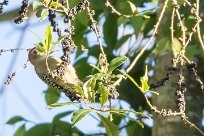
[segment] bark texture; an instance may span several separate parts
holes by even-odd
[[[198,83],[195,81],[195,77],[190,73],[186,72],[185,74],[185,78],[187,81],[187,92],[185,93],[186,105],[186,113],[189,118],[190,121],[194,123],[203,130],[202,121],[203,116],[204,98],[204,93],[202,93]],[[193,128],[183,122],[180,117],[164,117],[156,115],[154,115],[154,125],[152,131],[152,136],[200,136],[201,134],[196,131],[197,130]],[[178,109],[176,105],[176,99],[175,94],[177,86],[178,76],[179,75],[174,75],[168,83],[163,87],[159,88],[159,91],[160,95],[158,96],[153,96],[152,103],[160,109],[170,109],[178,111]],[[158,80],[165,76],[168,67],[171,66],[170,62],[172,58],[172,53],[173,52],[170,51],[160,54],[157,59],[155,71],[155,76],[154,74],[155,79],[154,81]],[[162,37],[162,27],[160,27],[160,31],[158,33],[157,41]],[[200,70],[199,75],[203,76],[204,78],[204,68],[200,67],[199,72]],[[203,64],[204,60],[203,59],[199,59],[197,60],[198,66]],[[167,20],[171,15],[171,13],[167,13],[164,17],[163,20]],[[163,7],[164,0],[160,0],[159,3],[159,7]],[[158,9],[158,13],[160,13],[159,11],[162,9]],[[168,28],[163,28],[163,29],[167,29]]]

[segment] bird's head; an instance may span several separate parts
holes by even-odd
[[[41,60],[45,58],[47,56],[44,54],[39,52],[36,48],[37,47],[35,47],[31,49],[28,54],[28,58],[30,62],[34,65],[40,61]]]

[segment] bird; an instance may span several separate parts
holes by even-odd
[[[28,54],[28,59],[34,67],[36,73],[40,79],[50,86],[65,93],[66,97],[67,95],[71,101],[79,100],[81,99],[81,95],[76,91],[75,91],[73,87],[78,85],[82,85],[83,84],[79,79],[73,66],[70,65],[66,62],[56,57],[52,56],[49,55],[51,54],[45,54],[47,53],[38,51],[36,47],[35,47],[31,49]]]

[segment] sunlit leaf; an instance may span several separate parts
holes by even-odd
[[[140,89],[141,89],[139,85],[137,83],[131,76],[126,73],[125,75],[124,73],[125,76],[129,78],[132,83],[134,83],[134,85]]]
[[[94,89],[96,84],[96,80],[94,75],[93,77],[89,79],[89,80],[84,83],[83,88],[85,97],[89,99],[90,101],[94,102],[95,100],[95,93]]]
[[[102,71],[97,67],[97,66],[93,64],[89,64],[89,65],[100,72]]]
[[[64,7],[59,3],[54,1],[53,0],[50,4],[51,7],[55,7],[59,6],[60,7]]]
[[[172,42],[172,49],[174,57],[178,57],[177,56],[182,47],[182,45],[180,41],[176,38],[174,38]]]
[[[84,96],[84,92],[82,88],[80,87],[82,86],[75,86],[72,88],[80,94],[80,95]]]
[[[52,108],[56,107],[67,106],[77,104],[79,104],[79,102],[67,102],[63,103],[54,103],[47,106],[47,108]]]
[[[119,135],[119,131],[117,126],[112,122],[108,119],[106,118],[102,115],[98,113],[97,114],[101,120],[102,123],[106,130],[107,135],[110,136],[118,136]]]
[[[143,92],[145,92],[150,88],[148,84],[148,78],[147,74],[148,70],[146,65],[144,76],[140,78],[141,84],[142,93]]]
[[[37,10],[38,8],[42,6],[42,3],[38,1],[34,0],[36,1],[33,1],[33,10]]]
[[[62,42],[62,39],[63,41],[66,36],[62,36],[60,37],[59,37],[57,41],[52,44],[49,50],[49,52],[52,52],[57,45]]]
[[[100,101],[102,107],[108,100],[108,91],[106,87],[104,86],[100,88],[95,92],[102,94],[101,95],[99,98],[99,102]]]
[[[137,13],[136,7],[131,1],[127,1],[129,5],[132,12],[132,14]]]
[[[41,53],[45,53],[46,51],[46,49],[42,46],[38,44],[35,44],[37,51]]]
[[[121,57],[114,58],[110,63],[108,67],[108,72],[110,72],[110,73],[118,67],[124,63],[127,59],[127,57],[125,56],[119,56]]]
[[[52,41],[52,31],[50,26],[48,24],[46,27],[45,38],[46,50],[49,51],[50,50],[50,46]]]
[[[76,123],[85,117],[88,113],[92,111],[92,109],[80,109],[76,111],[75,111],[72,116],[71,118],[72,126],[76,125],[74,124]]]

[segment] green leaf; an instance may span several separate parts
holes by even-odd
[[[46,49],[42,46],[38,44],[35,44],[37,51],[41,53],[45,53],[46,51]]]
[[[100,72],[102,71],[97,67],[97,66],[93,64],[89,64],[89,65]]]
[[[73,87],[75,91],[77,91],[80,95],[84,96],[84,92],[82,88],[80,87],[82,86],[75,86]]]
[[[52,122],[54,122],[58,121],[62,118],[66,116],[67,116],[73,112],[71,111],[67,111],[69,112],[65,112],[58,114],[54,117]]]
[[[44,47],[45,47],[45,41],[38,35],[32,31],[29,31],[32,33],[38,38]],[[38,45],[38,44],[37,43],[37,45]]]
[[[51,0],[41,0],[45,3],[50,3]]]
[[[87,27],[89,24],[89,19],[87,17],[87,11],[85,10],[83,11],[78,14],[77,15],[76,19],[77,17],[77,21],[79,21],[79,23],[85,27]]]
[[[92,109],[80,109],[76,111],[75,111],[72,116],[71,118],[72,126],[76,125],[74,124],[76,123],[85,117],[88,113],[92,111]]]
[[[60,3],[52,1],[50,4],[51,7],[55,7],[60,6],[58,7],[63,7]]]
[[[169,37],[162,37],[158,42],[156,45],[156,47],[153,51],[153,53],[158,54],[163,52],[163,50],[164,52],[166,48],[167,49],[168,44],[169,46]]]
[[[41,9],[37,10],[36,16],[37,16],[40,21],[41,21],[47,18],[48,14],[49,14],[48,9]]]
[[[104,39],[108,47],[108,48],[112,49],[110,48],[114,48],[115,44],[116,46],[117,40],[118,29],[117,22],[117,18],[119,17],[115,16],[117,15],[111,14],[107,16],[103,26],[103,31]]]
[[[144,76],[140,78],[141,84],[141,91],[144,92],[145,92],[150,88],[148,84],[148,76],[147,75],[148,69],[146,65],[145,72]]]
[[[141,90],[140,86],[139,86],[135,80],[129,75],[127,73],[125,74],[124,75],[129,78],[132,83],[135,83],[133,84]]]
[[[51,124],[49,123],[46,123],[42,124],[36,125],[27,131],[24,135],[25,136],[50,136],[51,134],[51,130],[50,132],[51,128]]]
[[[6,124],[11,125],[13,125],[18,122],[22,121],[26,121],[23,117],[19,116],[15,116],[13,117],[6,122]]]
[[[59,37],[57,41],[53,44],[51,46],[49,50],[49,52],[52,52],[57,45],[63,40],[65,40],[63,39],[67,36],[62,36],[60,37]]]
[[[104,86],[100,88],[95,92],[102,94],[101,95],[99,98],[99,102],[100,101],[102,107],[108,100],[108,91],[106,87]]]
[[[18,128],[14,134],[14,136],[24,136],[25,131],[26,133],[26,128],[24,123],[23,125],[22,125]]]
[[[123,74],[130,79],[134,84],[135,86],[139,88],[142,93],[144,93],[149,90],[150,86],[149,88],[148,81],[147,71],[148,73],[147,65],[146,67],[144,76],[140,78],[141,84],[141,86],[139,86],[135,80],[130,76],[127,74]],[[156,94],[159,94],[157,93],[153,92]]]
[[[174,38],[172,44],[172,49],[174,57],[178,57],[177,56],[180,51],[182,47],[182,45],[180,41],[176,38]]]
[[[203,51],[199,49],[198,46],[194,45],[190,45],[186,47],[185,56],[189,59],[193,59],[194,56],[199,54],[201,52],[199,51]]]
[[[122,114],[118,113],[120,114],[116,113],[112,113],[112,118],[113,118],[112,122],[116,125],[118,126],[121,122],[124,118],[125,120],[126,114],[124,117],[124,113]]]
[[[150,117],[141,112],[137,112],[133,110],[119,109],[120,110],[110,109],[112,110],[108,110],[107,112],[116,113],[124,113],[129,112],[134,114],[137,115],[147,118],[152,119]]]
[[[55,103],[59,100],[60,96],[60,92],[57,90],[49,86],[46,92],[45,91],[45,96],[46,104],[49,105],[53,103]]]
[[[102,123],[106,130],[107,135],[110,136],[118,136],[119,135],[119,131],[117,126],[112,122],[108,119],[101,115],[102,114],[97,113],[97,114],[101,120]]]
[[[136,11],[137,13],[135,5],[131,2],[126,0],[121,0],[120,2],[119,0],[115,6],[116,9],[121,13],[125,15],[133,15]]]
[[[145,22],[142,16],[134,16],[130,18],[130,22],[132,26],[134,28],[134,32],[137,36],[140,32],[141,33],[145,26]]]
[[[132,14],[137,13],[136,7],[131,1],[127,1],[129,5],[132,12]]]
[[[121,57],[114,58],[110,63],[108,67],[108,72],[110,73],[118,67],[124,63],[127,59],[127,57],[125,56],[119,56]]]
[[[121,47],[132,35],[133,34],[128,34],[123,36],[122,36],[118,41],[115,47],[115,49],[117,49]]]
[[[50,46],[52,41],[52,31],[50,26],[48,24],[46,27],[45,37],[46,49],[48,52],[50,50]]]
[[[120,16],[117,21],[118,26],[120,26],[122,24],[125,26],[129,21],[129,19],[125,17],[121,16]]]
[[[129,116],[124,112],[115,112],[111,113],[114,115],[121,116],[123,118],[128,118],[130,121],[135,122],[141,126],[143,128],[144,128],[144,124],[141,122]]]
[[[89,80],[84,83],[83,87],[85,98],[88,98],[90,101],[95,102],[95,90],[94,90],[96,83],[96,79],[94,75],[93,77],[89,79]]]
[[[79,102],[67,102],[63,103],[54,103],[47,106],[47,108],[53,108],[57,107],[66,106],[77,104],[79,104]]]
[[[130,136],[140,135],[144,135],[146,134],[142,131],[146,131],[142,129],[141,129],[140,125],[141,126],[140,124],[138,125],[139,124],[132,121],[129,121],[128,124],[125,129],[126,129],[127,135]]]
[[[51,130],[52,134],[49,136],[75,136],[72,128],[70,123],[63,121],[59,120],[52,123],[52,129]],[[78,136],[77,134],[76,136]]]
[[[33,3],[33,10],[37,10],[38,8],[42,6],[42,3],[38,1],[35,0]]]

